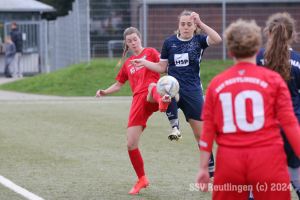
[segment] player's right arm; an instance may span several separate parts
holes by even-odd
[[[161,59],[158,63],[154,63],[143,59],[136,59],[129,61],[132,63],[130,64],[136,67],[140,67],[143,66],[150,70],[154,72],[160,73],[161,74],[166,72],[167,71],[168,61],[161,61]]]
[[[95,98],[99,98],[106,95],[114,93],[120,90],[121,90],[124,85],[125,84],[118,81],[117,82],[108,88],[109,89],[103,90],[99,89],[96,94],[95,97]]]
[[[139,59],[131,60],[131,65],[136,66],[134,67],[139,67],[143,66],[152,71],[162,74],[167,72],[168,62],[168,58],[169,54],[168,45],[167,39],[164,43],[162,49],[162,53],[161,53],[159,62],[156,63],[148,61],[143,59]]]

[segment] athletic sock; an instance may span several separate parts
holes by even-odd
[[[290,179],[293,187],[297,194],[299,199],[300,199],[300,191],[299,176],[299,168],[294,168],[288,167],[288,168],[290,175]]]
[[[210,177],[213,177],[214,175],[214,169],[215,171],[214,163],[214,159],[213,152],[211,152],[211,156],[209,162],[209,168],[208,166]]]
[[[250,191],[248,200],[254,200],[253,194],[251,189]]]
[[[211,152],[211,156],[209,162],[208,170],[209,172],[210,178],[213,177],[214,177],[214,173],[215,169],[214,164],[214,159],[213,152]],[[200,151],[200,146],[198,143],[198,145]]]
[[[173,127],[171,128],[177,127],[178,131],[179,130],[179,126],[178,113],[177,101],[176,101],[175,97],[171,99],[171,102],[168,107],[166,111],[167,116],[169,120],[170,124]]]
[[[143,176],[145,175],[144,166],[143,160],[139,150],[137,147],[136,149],[129,151],[131,150],[128,150],[129,156],[134,169],[135,170],[137,175],[139,179]]]
[[[156,85],[151,89],[151,93],[153,97],[153,98],[157,104],[158,102],[159,104],[159,100],[161,97],[158,93],[156,87]]]

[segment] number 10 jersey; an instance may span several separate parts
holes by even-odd
[[[293,138],[294,142],[300,146],[300,135],[298,122],[294,114],[290,95],[286,84],[279,74],[266,68],[260,67],[251,63],[239,63],[214,78],[209,85],[206,94],[206,100],[203,107],[202,114],[204,125],[200,143],[200,149],[211,152],[212,142],[216,133],[216,141],[220,146],[233,147],[257,147],[273,145],[284,145],[278,124],[279,124],[285,129],[295,127],[294,131],[287,131],[287,137]],[[300,149],[294,151],[300,155]]]

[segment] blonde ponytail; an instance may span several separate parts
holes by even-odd
[[[119,68],[121,65],[123,61],[123,60],[126,56],[129,49],[128,45],[126,43],[124,49],[124,50],[122,58],[118,63],[116,67]]]

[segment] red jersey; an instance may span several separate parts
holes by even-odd
[[[157,83],[160,77],[159,73],[154,72],[150,70],[143,66],[139,67],[135,67],[131,65],[129,61],[135,59],[145,59],[152,62],[159,62],[160,58],[160,53],[159,53],[153,48],[146,48],[139,54],[141,55],[136,56],[134,55],[127,59],[119,72],[116,78],[116,80],[122,83],[125,83],[128,79],[130,84],[132,91],[134,95],[139,93],[148,92],[148,88],[150,83],[155,82],[153,83]]]
[[[298,123],[293,111],[292,103],[289,91],[286,84],[282,78],[278,73],[250,63],[239,63],[214,78],[209,85],[206,94],[206,100],[204,104],[201,117],[204,121],[200,144],[200,149],[206,151],[211,152],[214,137],[216,133],[216,141],[220,146],[233,147],[258,147],[272,145],[283,145],[283,140],[278,126],[278,122],[282,127],[292,146],[297,155],[300,156],[300,148],[295,149],[295,146],[300,146],[300,131]],[[290,141],[292,137],[293,142]]]

